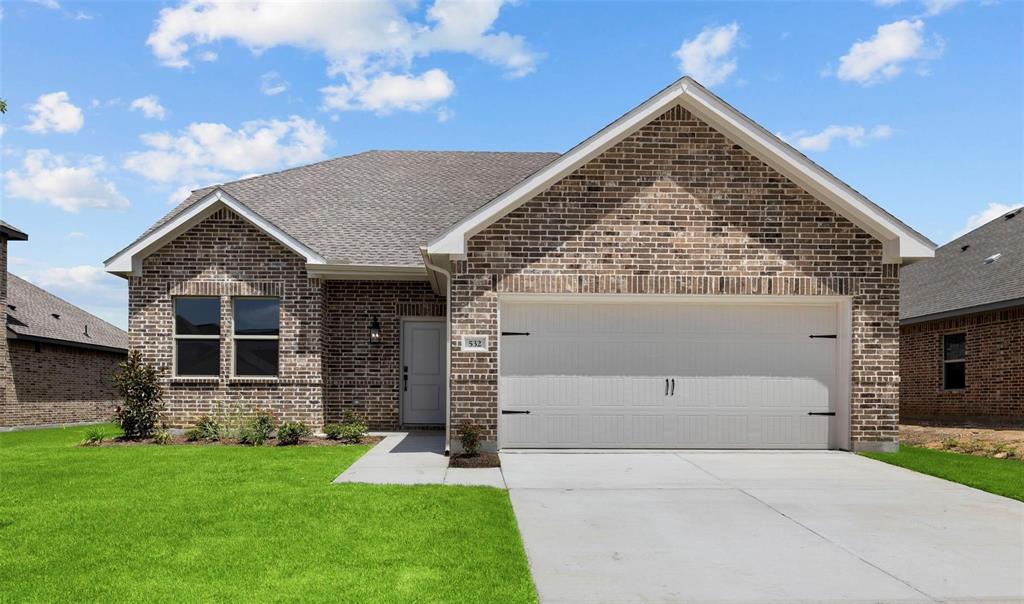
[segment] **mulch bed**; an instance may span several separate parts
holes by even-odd
[[[194,441],[187,441],[183,435],[174,435],[170,442],[162,445],[156,443],[154,439],[133,439],[113,438],[105,440],[98,444],[83,444],[79,446],[99,446],[103,447],[134,446],[195,446],[193,445],[248,447],[253,445],[245,445],[233,440],[217,441],[202,440]],[[352,446],[348,443],[319,437],[309,437],[303,439],[295,446],[308,447],[333,446]],[[384,438],[379,436],[366,436],[360,440],[360,445],[374,445],[380,442]],[[272,438],[266,441],[263,446],[277,446],[277,439]]]
[[[941,450],[999,459],[1012,459],[1021,460],[1024,456],[1024,426],[1017,425],[1007,426],[976,426],[968,425],[960,426],[909,424],[901,424],[899,428],[900,441],[904,444],[936,450]]]
[[[497,453],[480,453],[474,456],[468,456],[463,454],[450,456],[449,461],[449,467],[456,468],[493,468],[500,467],[500,460]]]

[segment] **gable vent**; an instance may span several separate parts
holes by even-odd
[[[991,264],[1001,258],[1001,253],[997,253],[993,255],[988,257],[984,260],[985,265],[986,264]]]

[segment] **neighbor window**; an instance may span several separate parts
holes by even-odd
[[[964,389],[966,385],[966,334],[948,334],[943,336],[943,389],[948,390],[955,390]]]
[[[220,371],[220,300],[215,297],[183,297],[174,299],[175,318],[174,322],[175,366],[175,376],[218,376]]]
[[[279,358],[279,331],[280,317],[279,300],[274,298],[235,298],[234,303],[234,359],[235,367],[234,374],[238,376],[278,376]]]

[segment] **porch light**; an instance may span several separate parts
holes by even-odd
[[[379,342],[381,337],[381,327],[380,323],[379,318],[375,316],[372,321],[370,327],[370,339],[371,343],[375,342]]]

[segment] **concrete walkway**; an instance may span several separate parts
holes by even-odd
[[[387,433],[384,439],[336,478],[333,483],[412,484],[442,484],[506,488],[500,468],[448,468],[448,458],[444,454],[444,432],[413,432]]]
[[[655,452],[651,453],[501,453],[502,467],[541,602],[934,602],[939,601],[1024,602],[1024,504],[844,452],[779,453],[757,452]]]

